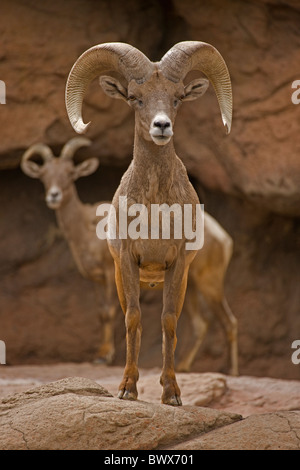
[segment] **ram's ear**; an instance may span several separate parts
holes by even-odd
[[[189,101],[194,100],[202,96],[206,91],[209,85],[209,81],[206,79],[202,78],[200,79],[196,79],[192,81],[187,85],[186,85],[184,89],[185,95],[182,101]]]
[[[113,77],[107,76],[101,76],[99,80],[100,85],[105,93],[109,96],[113,98],[120,99],[127,101],[127,90],[118,80]]]

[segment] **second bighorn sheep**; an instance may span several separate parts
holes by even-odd
[[[237,321],[230,308],[226,299],[224,289],[225,278],[228,266],[232,256],[233,246],[233,241],[230,236],[211,215],[206,212],[204,214],[204,244],[202,249],[198,252],[190,266],[186,296],[185,308],[189,316],[193,331],[194,343],[190,343],[190,348],[183,356],[177,366],[177,371],[189,371],[193,361],[201,345],[207,331],[209,321],[205,316],[201,314],[203,307],[208,307],[210,314],[214,315],[220,322],[225,332],[228,346],[230,370],[230,374],[234,375],[238,375],[238,353],[237,330]]]
[[[185,167],[176,154],[173,142],[173,128],[177,112],[182,102],[196,99],[205,93],[210,80],[217,95],[223,122],[228,134],[231,128],[232,110],[231,82],[227,67],[220,53],[211,44],[195,41],[177,43],[156,63],[152,62],[140,51],[129,44],[119,43],[100,44],[87,50],[78,58],[69,75],[66,90],[66,105],[69,118],[74,129],[81,134],[89,127],[82,121],[82,101],[88,86],[93,79],[100,75],[100,83],[105,93],[114,98],[122,99],[135,110],[135,130],[133,160],[123,177],[113,199],[114,210],[110,215],[116,214],[116,239],[112,235],[108,241],[115,265],[115,277],[120,304],[125,315],[126,333],[126,365],[119,389],[118,398],[137,400],[138,360],[141,339],[140,280],[153,285],[164,282],[162,320],[163,344],[163,365],[160,381],[163,388],[162,403],[176,406],[181,405],[180,391],[175,377],[174,360],[177,321],[180,315],[185,295],[189,267],[198,250],[186,248],[189,237],[184,232],[179,239],[175,233],[175,217],[171,218],[170,237],[165,239],[160,231],[158,237],[151,237],[151,219],[148,225],[148,239],[126,237],[120,228],[119,220],[132,221],[131,208],[142,205],[150,215],[153,205],[179,206],[183,213],[186,206],[193,207],[192,228],[196,228],[199,199],[188,178]],[[192,69],[203,72],[209,80],[201,78],[184,85],[183,80]],[[129,210],[119,202],[125,200]],[[112,72],[120,78],[105,75]]]
[[[32,145],[22,156],[21,167],[24,173],[33,178],[39,178],[45,186],[46,202],[49,208],[55,210],[59,227],[67,241],[78,269],[83,276],[104,286],[105,295],[103,303],[101,316],[102,328],[102,339],[96,360],[102,362],[111,363],[113,359],[115,350],[114,345],[114,323],[117,306],[114,284],[114,264],[108,249],[106,240],[100,240],[96,235],[96,226],[98,221],[96,217],[96,209],[100,203],[91,205],[82,203],[79,199],[74,181],[80,177],[89,175],[98,169],[99,162],[98,158],[90,158],[75,166],[73,159],[74,154],[79,147],[91,145],[91,141],[80,136],[71,140],[65,144],[59,157],[54,157],[52,151],[47,145],[40,143]],[[40,165],[31,159],[35,156],[41,156],[44,164]]]

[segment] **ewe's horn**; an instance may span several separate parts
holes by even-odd
[[[142,52],[130,45],[125,43],[104,43],[92,47],[83,53],[74,64],[69,75],[66,87],[66,94],[65,98],[68,115],[71,123],[75,131],[79,133],[85,132],[89,124],[84,124],[82,117],[82,104],[84,95],[91,81],[96,77],[112,71],[116,71],[123,75],[128,82],[133,79],[140,83],[149,78],[153,71],[154,65]]]
[[[88,139],[81,137],[75,137],[66,143],[63,148],[61,152],[60,158],[67,159],[72,159],[77,149],[84,146],[90,146],[92,142]]]
[[[215,90],[219,104],[223,123],[226,129],[227,134],[231,131],[232,111],[232,93],[230,76],[224,60],[218,51],[211,45],[203,42],[195,41],[183,41],[174,46],[164,55],[159,64],[160,68],[166,77],[172,81],[177,82],[184,79],[188,72],[192,70],[197,70],[203,72],[208,78],[212,84]]]
[[[51,160],[53,158],[53,154],[51,149],[50,148],[50,147],[45,144],[39,143],[37,143],[28,148],[24,154],[22,158],[22,160],[21,164],[26,161],[30,159],[33,155],[39,155],[43,158],[44,162]]]

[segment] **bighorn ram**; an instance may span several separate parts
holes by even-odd
[[[170,239],[163,238],[160,230],[158,238],[151,236],[150,220],[148,239],[127,237],[120,230],[120,217],[132,221],[131,208],[142,204],[149,214],[153,205],[178,205],[183,211],[186,206],[193,207],[192,227],[197,229],[197,211],[199,199],[188,178],[185,167],[176,154],[173,143],[173,127],[177,111],[183,101],[196,99],[206,91],[209,81],[202,78],[194,80],[185,86],[183,81],[189,71],[196,70],[203,72],[213,85],[218,99],[224,126],[230,132],[232,112],[232,98],[230,77],[224,60],[214,46],[201,42],[181,42],[172,47],[159,62],[153,63],[138,49],[123,43],[108,43],[95,46],[84,52],[75,63],[69,75],[66,90],[66,107],[71,124],[77,132],[82,133],[89,127],[82,121],[82,104],[84,95],[91,80],[100,75],[100,83],[105,93],[112,97],[124,100],[135,110],[135,133],[133,159],[122,179],[113,199],[114,210],[109,215],[116,214],[116,238],[110,235],[108,241],[115,264],[115,276],[118,294],[122,309],[125,315],[127,356],[123,379],[119,387],[118,398],[137,400],[138,360],[141,336],[140,280],[153,285],[164,281],[162,321],[163,341],[163,364],[160,382],[163,387],[162,402],[171,405],[181,405],[180,390],[176,381],[174,366],[174,356],[177,320],[181,311],[185,295],[189,266],[198,249],[187,249],[186,244],[191,237],[185,234],[179,238],[175,237],[175,217],[171,222]],[[117,73],[118,78],[105,75],[112,72]],[[125,200],[128,204],[126,210],[123,204]],[[114,225],[111,217],[109,225]]]
[[[102,340],[96,360],[111,363],[114,355],[114,321],[116,309],[116,295],[114,285],[114,264],[108,249],[106,240],[100,240],[96,235],[96,208],[99,204],[83,204],[79,199],[74,181],[80,177],[89,175],[97,169],[99,162],[98,158],[90,158],[75,166],[73,156],[77,149],[91,144],[90,140],[79,137],[71,140],[64,145],[59,158],[54,157],[51,149],[45,144],[36,144],[27,149],[22,158],[21,167],[24,173],[33,178],[38,178],[44,183],[46,194],[46,202],[49,208],[55,210],[58,224],[68,243],[76,264],[81,274],[87,278],[104,285],[105,295],[101,316],[102,326]],[[31,159],[35,156],[41,156],[45,164],[39,165]]]

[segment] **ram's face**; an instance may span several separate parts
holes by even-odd
[[[105,93],[111,97],[124,100],[135,110],[136,116],[136,127],[138,134],[142,136],[145,140],[152,141],[158,145],[165,145],[170,142],[173,135],[173,128],[177,112],[182,102],[196,99],[205,93],[209,83],[206,79],[197,79],[185,86],[181,80],[176,83],[168,79],[157,69],[148,80],[141,84],[137,83],[134,79],[130,81],[127,88],[114,78],[107,76],[100,77],[100,83]]]
[[[173,128],[177,112],[184,98],[184,88],[183,83],[174,83],[167,79],[159,72],[155,72],[149,80],[140,85],[133,81],[129,83],[127,95],[127,103],[135,110],[137,130],[141,133],[146,140],[151,140],[158,145],[165,145],[170,141],[173,135]]]

